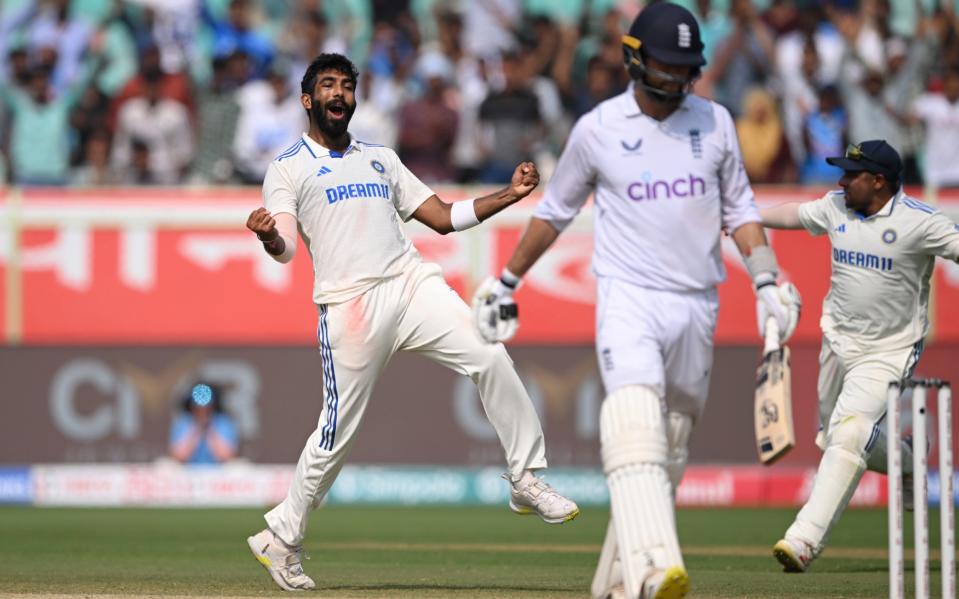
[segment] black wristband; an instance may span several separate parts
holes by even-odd
[[[271,243],[275,241],[279,238],[279,234],[278,230],[274,229],[274,235],[270,238],[266,239],[262,237],[260,233],[256,233],[256,237],[263,243]]]

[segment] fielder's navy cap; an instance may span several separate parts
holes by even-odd
[[[882,175],[889,179],[900,179],[903,168],[903,164],[899,153],[884,140],[870,140],[855,144],[848,145],[844,157],[830,157],[825,160],[830,164],[836,166],[846,171],[857,172],[863,171]]]

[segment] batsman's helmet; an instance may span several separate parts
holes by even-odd
[[[625,65],[632,79],[656,98],[666,101],[677,101],[687,94],[693,82],[700,76],[701,67],[707,64],[702,52],[704,48],[698,23],[692,13],[681,6],[667,2],[658,2],[643,9],[633,22],[627,35],[622,38]],[[665,64],[694,67],[687,77],[679,77],[649,68],[646,64],[647,56]],[[663,80],[682,84],[679,92],[672,92],[650,85],[646,77],[651,73]]]

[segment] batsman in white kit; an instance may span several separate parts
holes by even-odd
[[[787,572],[803,572],[823,550],[830,532],[850,500],[865,469],[887,472],[886,436],[881,425],[885,416],[887,392],[890,382],[908,380],[918,361],[929,325],[927,316],[931,276],[936,255],[959,262],[959,226],[934,208],[904,194],[900,186],[902,162],[897,151],[881,139],[849,146],[844,157],[828,158],[828,162],[843,169],[839,190],[830,192],[817,201],[787,204],[761,210],[763,226],[782,229],[805,229],[814,235],[828,235],[832,246],[831,285],[823,304],[821,326],[823,334],[818,384],[820,431],[815,442],[824,451],[809,499],[772,552]],[[903,442],[903,476],[911,477],[913,447]],[[909,510],[911,485],[907,479],[905,503]]]
[[[443,234],[470,228],[529,194],[540,180],[532,162],[518,165],[509,187],[481,198],[446,204],[401,163],[393,150],[354,139],[346,130],[355,108],[356,68],[345,56],[323,53],[311,63],[303,77],[301,101],[310,119],[310,131],[270,164],[263,185],[264,206],[252,212],[247,223],[270,255],[283,264],[294,258],[298,231],[311,255],[315,275],[314,298],[319,314],[318,338],[323,361],[324,400],[318,426],[304,446],[286,499],[265,515],[267,528],[248,539],[250,549],[280,587],[289,591],[313,589],[315,583],[302,571],[301,550],[310,511],[320,505],[346,459],[375,384],[395,351],[417,352],[475,381],[485,410],[506,453],[511,510],[521,514],[535,514],[553,525],[572,520],[580,510],[533,473],[546,466],[543,432],[537,414],[502,344],[488,345],[473,331],[469,306],[445,283],[438,265],[424,263],[403,230],[402,223],[413,218]]]
[[[592,269],[597,278],[596,350],[606,393],[599,418],[602,461],[610,493],[611,517],[591,589],[593,596],[667,599],[685,596],[690,586],[675,528],[674,499],[687,462],[690,433],[704,408],[712,364],[714,330],[719,307],[716,287],[725,277],[721,248],[722,228],[728,230],[743,257],[755,287],[760,322],[775,321],[783,341],[794,331],[799,315],[799,298],[791,284],[777,285],[778,265],[759,223],[759,214],[744,170],[732,117],[722,106],[688,93],[705,62],[698,24],[688,10],[664,1],[644,8],[623,38],[625,62],[633,82],[625,93],[601,103],[576,123],[554,173],[527,229],[499,278],[490,278],[476,293],[473,304],[478,329],[491,342],[511,337],[518,325],[513,294],[521,279],[578,213],[592,191],[594,195],[594,249]]]

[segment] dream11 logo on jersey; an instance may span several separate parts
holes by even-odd
[[[630,183],[627,188],[627,196],[634,201],[680,198],[705,195],[706,191],[706,184],[705,180],[692,174],[669,181],[665,180],[653,180],[651,172],[645,171],[637,182]]]

